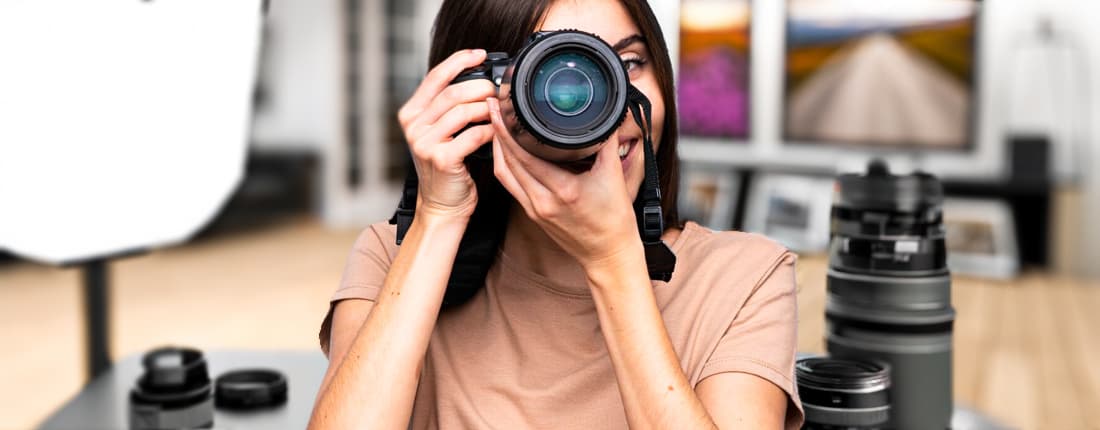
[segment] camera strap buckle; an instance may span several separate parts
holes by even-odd
[[[652,144],[651,103],[642,92],[632,85],[629,85],[627,94],[630,113],[643,132],[643,147],[645,174],[641,191],[635,203],[635,209],[638,214],[639,229],[642,237],[650,280],[669,281],[675,268],[676,256],[661,239],[664,229],[664,221],[657,163]]]
[[[396,244],[401,245],[405,236],[410,228],[415,214],[415,210],[418,188],[418,178],[414,167],[411,162],[406,176],[402,191],[402,195],[397,208],[394,214],[389,220],[389,224],[396,225]]]
[[[643,242],[648,243],[659,241],[663,230],[662,209],[658,206],[647,206],[643,207],[642,220]]]

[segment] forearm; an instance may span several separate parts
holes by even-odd
[[[588,281],[594,297],[601,326],[613,365],[630,427],[639,429],[658,428],[716,428],[713,422],[683,373],[657,306],[647,274],[643,250],[639,247],[637,251],[587,269]]]
[[[362,427],[403,429],[407,428],[420,372],[420,367],[437,318],[446,284],[466,224],[465,220],[442,219],[419,216],[414,220],[390,269],[374,306],[339,365],[333,378],[320,395],[309,428],[358,428]]]

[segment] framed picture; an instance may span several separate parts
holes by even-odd
[[[699,163],[683,163],[681,167],[678,203],[680,218],[685,221],[694,221],[710,229],[719,231],[731,229],[738,199],[740,181],[735,171],[726,167],[710,166]]]
[[[971,141],[976,26],[980,2],[972,0],[787,0],[784,67],[784,135],[787,140],[805,144],[862,145],[919,148],[965,149]]]
[[[680,130],[683,135],[693,136],[743,139],[749,136],[750,0],[682,0],[680,4],[680,28],[679,41],[680,55],[678,91]]]
[[[818,177],[780,174],[763,174],[754,180],[746,209],[745,230],[766,235],[794,251],[815,253],[824,251],[828,248],[830,215],[833,194],[834,180],[830,177]]]
[[[1010,208],[1004,201],[985,199],[964,199],[950,198],[945,200],[943,207],[946,238],[948,265],[953,273],[1000,279],[1009,279],[1015,277],[1019,270],[1018,248],[1013,216]]]

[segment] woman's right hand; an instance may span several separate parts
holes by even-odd
[[[470,123],[489,121],[489,113],[486,99],[496,94],[495,86],[487,80],[477,79],[450,85],[464,69],[480,65],[486,58],[485,50],[460,50],[430,70],[413,95],[398,112],[398,119],[413,157],[419,183],[417,205],[417,215],[467,219],[473,214],[477,201],[476,188],[463,160],[484,144],[491,141],[494,133],[492,126],[488,124],[474,126],[454,135]]]

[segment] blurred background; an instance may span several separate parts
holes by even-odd
[[[1100,224],[1100,30],[1100,6],[1086,0],[756,0],[652,0],[675,63],[681,119],[681,216],[714,229],[736,229],[763,233],[799,252],[800,351],[823,352],[826,254],[834,175],[862,169],[873,156],[887,159],[896,172],[928,171],[942,178],[948,196],[945,213],[955,309],[955,401],[1017,428],[1096,428],[1100,423],[1100,371],[1091,363],[1100,352],[1100,338],[1090,332],[1100,325]],[[389,218],[397,202],[406,164],[406,148],[394,115],[426,71],[429,34],[440,0],[271,0],[260,22],[241,174],[211,214],[187,236],[105,260],[106,354],[115,361],[164,345],[187,345],[207,350],[319,351],[316,334],[357,233],[370,223]],[[88,382],[88,265],[83,261],[59,262],[0,250],[0,428],[33,428],[64,405]],[[0,215],[0,233],[25,228]],[[9,155],[29,142],[0,141]]]

